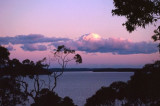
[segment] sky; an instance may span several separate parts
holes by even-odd
[[[112,0],[0,0],[0,44],[6,47],[10,50],[11,55],[10,56],[11,59],[16,58],[21,61],[27,58],[32,60],[37,61],[45,57],[53,57],[52,50],[58,46],[62,44],[69,48],[74,49],[82,56],[83,63],[78,65],[72,62],[67,66],[70,67],[81,68],[85,67],[90,68],[116,68],[121,67],[138,68],[143,67],[146,63],[151,63],[160,58],[158,51],[157,45],[151,38],[153,32],[156,27],[152,25],[147,26],[146,29],[138,28],[134,32],[130,33],[126,31],[125,27],[121,25],[126,21],[125,17],[112,16],[111,12],[114,7]],[[53,67],[58,67],[57,61],[53,61],[51,65]]]

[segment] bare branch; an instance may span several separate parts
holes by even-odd
[[[57,84],[57,79],[63,74],[64,70],[67,66],[68,62],[70,62],[70,61],[78,59],[79,58],[75,58],[76,54],[75,56],[72,56],[74,57],[70,59],[66,57],[70,56],[68,55],[71,54],[75,54],[75,50],[72,50],[67,48],[63,45],[59,46],[58,45],[56,52],[52,53],[54,54],[54,57],[58,63],[61,67],[62,70],[60,72],[56,71],[53,72],[54,84],[52,88],[52,92],[53,91]]]

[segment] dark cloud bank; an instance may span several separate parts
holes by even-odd
[[[123,54],[149,54],[153,53],[158,52],[157,43],[149,42],[134,42],[127,40],[115,38],[111,38],[105,39],[101,38],[99,35],[92,33],[91,34],[87,34],[82,36],[77,40],[74,40],[66,38],[59,38],[51,37],[53,38],[46,37],[42,35],[38,34],[23,35],[19,35],[14,37],[0,37],[0,44],[6,45],[10,43],[13,44],[22,44],[21,48],[26,51],[43,51],[47,50],[47,46],[43,45],[43,43],[50,43],[50,47],[52,45],[56,47],[59,45],[66,45],[66,46],[80,51],[84,51],[88,53],[93,53],[97,52],[104,53]],[[37,44],[37,43],[41,43],[42,44]]]
[[[53,37],[51,38],[43,36],[45,35],[37,34],[30,34],[28,35],[18,35],[14,37],[0,37],[0,44],[6,45],[11,44],[15,45],[16,44],[22,44],[21,48],[26,51],[43,51],[47,50],[47,46],[40,44],[42,45],[35,44],[38,43],[48,43],[55,42],[64,41],[62,42],[69,40],[68,38],[57,38]],[[8,46],[9,51],[10,50],[13,50],[13,46],[9,45],[11,46]]]
[[[23,44],[25,45],[21,46],[22,49],[26,51],[43,51],[47,50],[47,47],[45,45],[41,45],[31,44]]]
[[[54,37],[50,38],[43,36],[45,35],[37,34],[31,34],[29,35],[18,35],[14,37],[0,37],[0,44],[10,44],[8,43],[17,44],[27,44],[42,43],[53,42],[62,41],[66,41],[70,39],[66,38],[56,38]]]

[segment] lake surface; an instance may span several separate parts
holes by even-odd
[[[112,82],[117,81],[123,81],[127,82],[134,73],[132,72],[65,72],[58,80],[57,84],[58,84],[55,90],[56,93],[61,97],[70,96],[68,97],[72,98],[74,103],[79,106],[83,106],[85,103],[87,98],[91,97],[93,94],[103,86],[109,86]],[[44,75],[42,75],[39,77],[47,82],[48,80],[48,76]],[[27,81],[31,86],[33,83],[33,81],[29,80]]]

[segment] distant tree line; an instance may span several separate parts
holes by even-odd
[[[29,75],[44,74],[51,74],[51,72],[49,72],[47,68],[49,66],[46,64],[41,63],[43,62],[47,59],[45,58],[35,63],[32,61],[28,59],[26,59],[21,62],[17,59],[16,60],[15,58],[11,60],[7,60],[7,61],[4,67],[1,68],[0,74],[3,75],[23,75],[21,76]]]
[[[11,60],[9,57],[10,54],[8,50],[5,48],[1,46],[0,47],[0,75],[24,75],[22,76],[29,75],[44,74],[50,74],[52,73],[48,71],[48,69],[49,65],[43,62],[47,61],[46,60],[46,58],[43,59],[38,61],[39,62],[34,63],[34,62],[28,59],[26,59],[21,62],[17,59],[15,58]]]

